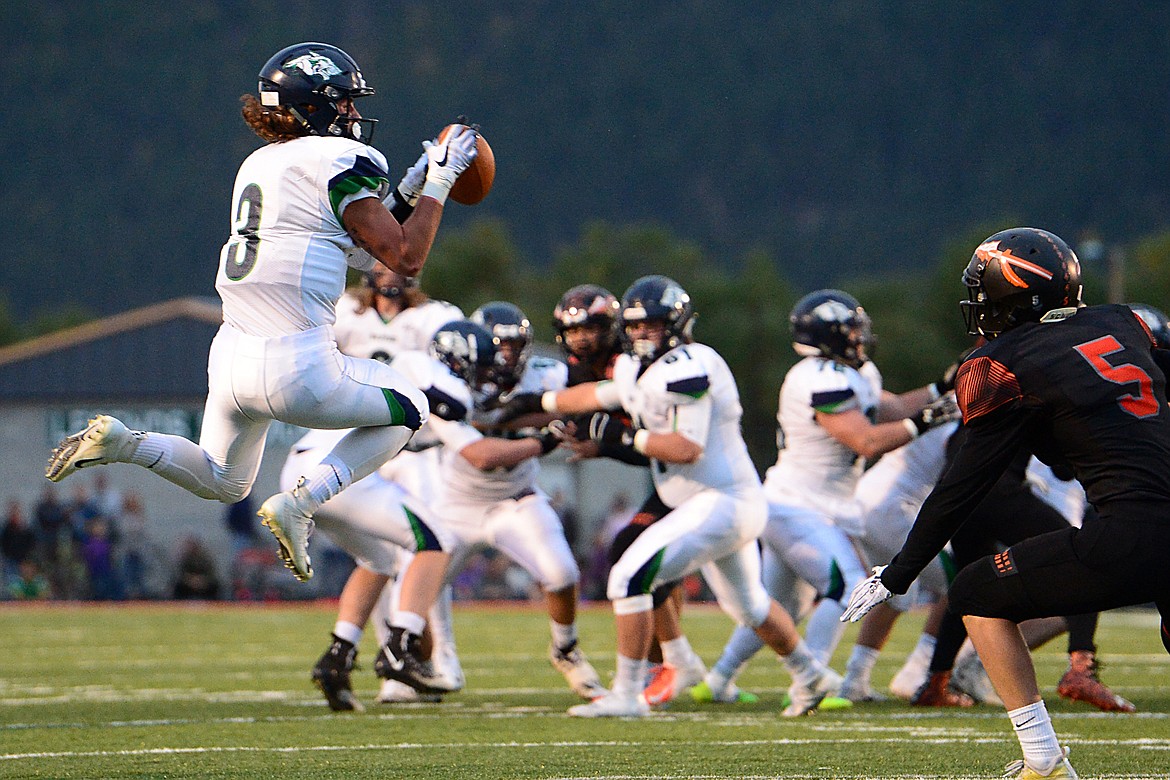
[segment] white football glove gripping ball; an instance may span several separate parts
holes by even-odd
[[[460,175],[471,166],[478,153],[476,144],[477,134],[473,128],[465,126],[454,126],[461,128],[457,132],[454,128],[443,141],[424,141],[423,145],[428,159],[428,166],[422,194],[444,203],[451,189]]]
[[[886,566],[882,565],[872,568],[873,573],[870,577],[859,583],[853,590],[845,610],[840,618],[840,622],[857,622],[874,607],[890,599],[893,594],[881,581],[880,577]]]
[[[422,194],[425,183],[429,165],[429,156],[425,149],[418,159],[407,171],[397,186],[396,191],[402,201],[411,207],[415,206],[418,199]]]

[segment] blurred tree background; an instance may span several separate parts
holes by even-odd
[[[1084,251],[1087,301],[1128,295],[1164,308],[1170,305],[1170,143],[1170,4],[1120,0],[989,0],[951,5],[905,0],[819,0],[795,5],[749,0],[731,5],[687,0],[587,3],[396,0],[324,4],[302,0],[83,3],[76,0],[15,0],[0,5],[8,62],[0,92],[10,108],[0,129],[0,206],[8,216],[0,253],[0,344],[177,296],[214,294],[215,263],[227,229],[231,183],[240,161],[261,143],[240,122],[238,96],[255,89],[256,71],[277,48],[305,39],[337,43],[355,56],[378,93],[362,102],[363,114],[381,119],[373,141],[398,172],[416,159],[420,141],[463,112],[482,125],[500,164],[495,190],[482,205],[450,208],[424,275],[424,288],[467,309],[497,297],[519,302],[547,342],[551,309],[563,290],[589,280],[619,294],[641,273],[667,273],[688,288],[700,316],[695,335],[724,353],[741,383],[752,450],[761,464],[774,455],[771,441],[778,385],[792,361],[786,315],[796,297],[818,287],[837,286],[858,296],[874,318],[880,366],[891,390],[929,382],[967,343],[958,311],[959,273],[980,238],[1015,223],[1048,227]]]

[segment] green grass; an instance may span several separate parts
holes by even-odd
[[[996,777],[1019,750],[1002,710],[984,706],[961,712],[913,709],[897,701],[790,721],[777,716],[788,678],[773,657],[758,656],[743,674],[743,686],[762,695],[759,705],[700,705],[682,701],[649,719],[584,721],[563,714],[576,700],[546,661],[547,621],[539,609],[457,604],[456,629],[469,687],[438,705],[374,706],[373,641],[364,641],[354,688],[370,707],[364,714],[331,713],[309,681],[309,669],[325,647],[334,616],[330,604],[290,606],[75,605],[19,606],[0,604],[0,778],[425,778],[953,778]],[[1053,689],[1066,664],[1061,639],[1035,654],[1040,679],[1062,741],[1072,746],[1074,763],[1082,777],[1170,778],[1170,661],[1157,638],[1155,619],[1148,612],[1104,615],[1098,638],[1106,664],[1103,678],[1140,708],[1137,716],[1107,715],[1057,699]],[[692,642],[709,664],[715,660],[732,624],[712,607],[689,606],[683,620]],[[613,626],[608,607],[586,607],[581,618],[583,645],[607,680],[613,669]],[[905,617],[880,662],[874,680],[886,683],[917,636],[922,616]],[[851,627],[835,660],[840,669],[857,629]]]

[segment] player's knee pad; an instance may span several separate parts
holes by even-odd
[[[956,576],[948,593],[950,609],[960,615],[969,615],[1007,619],[1017,622],[1032,616],[1027,613],[1026,606],[1029,602],[1017,575],[1011,574],[1006,576],[995,567],[994,557],[989,556],[980,559],[962,569]]]

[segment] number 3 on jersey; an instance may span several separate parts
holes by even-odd
[[[260,225],[263,197],[259,186],[253,183],[246,186],[241,193],[240,200],[236,207],[233,228],[234,235],[224,248],[223,253],[224,273],[229,280],[237,281],[247,276],[256,264],[259,244],[258,230]]]
[[[1127,412],[1139,418],[1155,415],[1159,412],[1158,402],[1152,390],[1152,380],[1148,373],[1134,364],[1126,363],[1115,366],[1109,363],[1105,358],[1124,349],[1114,336],[1108,335],[1073,347],[1104,380],[1120,385],[1138,384],[1137,393],[1125,393],[1117,397],[1119,406]]]

